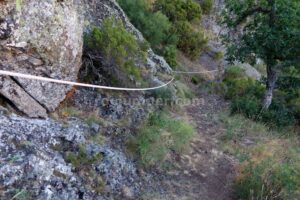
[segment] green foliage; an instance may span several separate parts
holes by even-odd
[[[214,0],[201,0],[200,3],[202,9],[204,14],[210,14],[212,10],[213,6]]]
[[[159,48],[163,43],[168,43],[170,35],[170,29],[172,25],[169,21],[167,17],[159,11],[153,12],[144,0],[118,0],[119,4],[126,13],[135,27],[141,31],[146,39],[150,42],[151,46],[155,49]]]
[[[152,95],[157,99],[161,99],[163,102],[164,103],[168,105],[172,105],[175,99],[174,100],[175,93],[168,87],[164,87],[166,88],[161,88],[153,91]]]
[[[227,25],[230,28],[234,28],[240,24],[246,22],[244,27],[243,34],[240,38],[233,37],[233,38],[226,37],[225,41],[229,49],[228,52],[228,57],[232,60],[249,61],[253,61],[257,58],[263,59],[267,65],[273,65],[273,67],[279,64],[281,65],[286,62],[292,61],[293,59],[297,58],[300,53],[300,42],[298,38],[300,38],[300,13],[299,15],[300,4],[298,0],[289,0],[291,1],[279,0],[272,1],[262,0],[258,1],[254,0],[243,1],[233,0],[226,0],[223,15],[224,18],[223,23]],[[252,16],[246,21],[247,16]]]
[[[202,11],[200,5],[193,0],[156,0],[155,3],[155,9],[158,10],[162,11],[172,22],[179,21],[184,21],[186,20],[190,22],[190,21],[197,20],[201,19]]]
[[[136,146],[139,155],[141,159],[142,164],[146,166],[150,166],[158,164],[165,159],[166,156],[169,152],[174,151],[178,153],[182,152],[188,144],[194,133],[194,130],[192,126],[181,120],[174,120],[169,116],[163,113],[157,114],[151,114],[145,124],[140,127],[136,136],[133,140],[133,142]]]
[[[235,29],[242,26],[241,34],[235,36],[228,34],[224,36],[224,43],[227,47],[227,58],[231,61],[237,60],[243,62],[254,64],[257,59],[262,59],[266,65],[267,69],[267,78],[266,85],[269,93],[273,93],[273,85],[276,83],[275,72],[282,70],[287,67],[294,65],[299,69],[300,41],[300,2],[297,0],[292,0],[288,1],[284,0],[262,0],[258,1],[254,0],[241,1],[237,0],[225,0],[225,8],[223,12],[223,23],[226,24],[229,29]],[[264,102],[267,108],[271,102],[265,98]]]
[[[237,180],[234,186],[235,191],[238,197],[245,200],[250,199],[277,199],[284,200],[297,199],[297,195],[299,195],[300,181],[300,172],[298,168],[299,162],[300,162],[299,155],[295,154],[300,151],[299,147],[293,146],[285,147],[286,149],[275,147],[278,149],[274,149],[274,144],[268,143],[259,149],[255,149],[253,157],[245,162],[245,166],[240,170],[240,176]],[[266,154],[262,154],[266,151],[270,151]],[[276,146],[280,144],[275,144]],[[270,148],[268,150],[265,148]]]
[[[177,63],[178,65],[176,58],[177,54],[177,50],[176,46],[172,45],[171,45],[164,47],[163,51],[163,56],[169,65],[174,69],[176,69]]]
[[[217,52],[216,52],[214,56],[215,61],[216,60],[220,60],[224,58],[224,53],[221,51]]]
[[[15,199],[13,200],[27,200],[31,199],[31,196],[27,190],[25,189],[19,190],[21,189],[18,189],[14,192],[16,193],[11,199],[11,200]]]
[[[102,159],[102,155],[101,153],[97,153],[92,156],[89,156],[87,153],[84,145],[80,145],[78,149],[78,152],[66,152],[65,158],[67,162],[71,163],[76,169],[77,170],[79,170],[96,162]]]
[[[278,96],[280,95],[275,95],[275,99],[268,110],[262,110],[261,101],[265,91],[265,88],[261,82],[252,79],[245,76],[243,70],[237,66],[226,67],[225,76],[223,82],[225,86],[224,90],[224,97],[231,100],[231,104],[230,108],[232,113],[239,113],[244,115],[249,118],[262,121],[271,127],[275,127],[279,128],[295,124],[295,114],[292,110],[292,107],[287,104],[283,97]]]
[[[182,83],[178,81],[174,84],[176,84],[177,93],[177,97],[191,99],[195,96],[194,95],[190,88],[188,88],[188,86],[183,83]]]
[[[22,2],[22,0],[16,0],[16,10],[19,12],[21,12]]]
[[[177,21],[174,26],[177,27],[175,31],[179,38],[178,47],[179,49],[191,58],[194,59],[197,57],[206,46],[207,42],[207,38],[205,36],[204,32],[201,30],[195,30],[191,24],[187,21]]]
[[[120,5],[129,17],[132,22],[143,34],[154,50],[159,54],[165,57],[168,63],[174,68],[177,66],[176,57],[176,47],[192,58],[198,56],[206,44],[207,40],[203,31],[195,28],[191,25],[191,22],[200,20],[202,13],[200,5],[193,0],[158,0],[154,2],[153,9],[146,0],[118,0]]]
[[[154,9],[158,10],[165,14],[173,23],[172,31],[177,35],[178,39],[177,47],[183,52],[191,58],[195,58],[199,55],[201,51],[207,44],[207,40],[203,31],[204,30],[199,30],[193,27],[191,23],[192,21],[201,20],[202,11],[200,5],[193,0],[158,0],[155,2]]]
[[[136,40],[134,36],[126,30],[122,22],[113,18],[108,18],[103,22],[103,26],[101,28],[93,27],[90,36],[86,38],[89,47],[95,50],[100,50],[102,55],[105,57],[106,62],[118,65],[121,69],[128,74],[133,75],[138,79],[140,78],[140,74],[139,70],[133,68],[137,68],[134,63],[138,59],[144,60],[144,52],[142,51],[144,44],[139,44]]]
[[[176,55],[177,37],[172,29],[172,24],[166,16],[160,11],[153,11],[149,5],[147,4],[145,0],[117,0],[130,19],[133,24],[141,31],[146,39],[151,45],[152,48],[160,55],[164,56],[169,65],[174,68],[177,66]]]
[[[256,98],[249,98],[249,96],[245,97],[242,97],[236,96],[232,101],[230,108],[232,113],[241,113],[245,115],[246,117],[254,119],[259,113],[261,109],[260,105],[260,101]]]
[[[233,186],[237,199],[245,200],[254,199],[260,200],[267,199],[274,199],[283,200],[296,199],[300,194],[300,173],[299,169],[300,159],[299,153],[300,151],[298,138],[294,137],[287,139],[281,135],[279,138],[278,133],[271,130],[265,124],[256,122],[248,119],[241,115],[230,115],[227,113],[222,113],[220,116],[220,121],[224,126],[226,135],[224,137],[224,151],[233,155],[241,162],[237,169],[236,179]],[[245,145],[245,141],[247,141],[248,145]],[[285,128],[285,134],[288,134]]]

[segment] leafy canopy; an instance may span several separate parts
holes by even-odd
[[[242,28],[242,33],[235,37],[227,36],[224,40],[228,47],[228,58],[231,60],[236,60],[253,63],[258,58],[263,59],[267,65],[290,65],[296,62],[299,62],[300,50],[300,0],[241,0],[226,0],[223,15],[223,22],[230,28]]]

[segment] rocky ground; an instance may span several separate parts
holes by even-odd
[[[197,129],[197,133],[192,141],[188,150],[182,155],[170,155],[168,162],[173,164],[163,169],[153,169],[143,170],[134,159],[124,153],[124,144],[126,136],[130,134],[130,128],[119,124],[129,117],[135,123],[144,118],[143,114],[150,111],[144,111],[139,108],[130,108],[123,105],[115,105],[109,104],[104,106],[99,103],[103,96],[95,91],[84,91],[78,90],[74,96],[76,100],[73,104],[76,108],[97,109],[103,111],[97,114],[102,117],[100,122],[71,117],[57,119],[35,120],[13,115],[5,115],[4,108],[0,120],[0,199],[10,199],[16,195],[29,199],[114,199],[118,198],[125,199],[196,199],[207,200],[211,199],[222,200],[232,199],[230,184],[234,175],[234,161],[219,149],[220,137],[222,131],[216,120],[216,115],[226,107],[226,103],[214,95],[200,94],[204,99],[205,104],[201,106],[188,106],[184,109],[191,123],[194,123]],[[120,121],[120,123],[108,123],[112,121]],[[73,159],[69,155],[76,155]],[[76,160],[80,160],[79,165]]]

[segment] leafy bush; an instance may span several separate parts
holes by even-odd
[[[204,14],[210,14],[210,11],[211,13],[213,6],[213,2],[214,4],[213,0],[201,0],[200,3],[202,9]]]
[[[194,58],[199,54],[206,44],[207,40],[202,30],[198,30],[193,27],[190,22],[200,20],[202,13],[201,6],[193,0],[159,0],[155,1],[153,7],[145,0],[118,0],[120,5],[126,13],[132,22],[143,34],[150,43],[155,52],[165,57],[168,63],[174,68],[177,66],[176,57],[176,47],[192,58]]]
[[[189,22],[185,21],[177,21],[174,26],[177,27],[175,31],[178,36],[179,39],[178,44],[178,48],[192,59],[196,58],[200,53],[206,46],[207,42],[207,38],[205,36],[204,32],[200,30],[196,30]]]
[[[167,17],[159,11],[153,12],[147,4],[145,0],[118,0],[119,4],[126,13],[134,25],[138,29],[142,32],[144,36],[154,49],[158,49],[161,44],[165,43],[170,36],[170,30],[172,25],[169,21]]]
[[[176,55],[177,37],[172,29],[172,24],[166,16],[160,11],[153,11],[145,0],[117,0],[130,19],[133,24],[141,31],[146,39],[151,45],[155,52],[165,57],[166,60],[170,66],[174,68],[177,66]]]
[[[144,60],[144,53],[141,49],[143,44],[138,43],[133,35],[127,31],[122,22],[113,18],[108,18],[103,22],[103,26],[101,28],[93,27],[90,36],[86,38],[88,46],[93,49],[99,51],[99,49],[101,53],[105,58],[106,62],[120,66],[121,70],[135,76],[136,78],[140,78],[140,73],[136,68],[135,64],[135,60],[140,59]]]
[[[224,52],[220,51],[218,53],[217,51],[214,55],[214,59],[216,60],[220,60],[224,58]]]
[[[169,152],[174,151],[178,153],[182,152],[188,144],[194,133],[194,130],[192,126],[181,120],[177,120],[171,119],[171,117],[163,113],[157,114],[151,114],[145,124],[141,126],[138,130],[137,134],[131,142],[136,145],[137,152],[141,158],[142,164],[146,166],[150,166],[158,164],[165,159],[166,156]]]
[[[154,6],[156,10],[159,10],[165,14],[172,22],[185,20],[190,21],[197,20],[201,19],[202,11],[200,5],[193,0],[156,0]]]
[[[261,109],[260,105],[260,101],[256,98],[255,97],[249,98],[248,96],[246,97],[240,97],[236,96],[232,101],[230,108],[232,113],[240,113],[245,115],[246,117],[254,119],[259,113]]]
[[[164,50],[163,55],[168,64],[174,69],[176,69],[177,63],[176,57],[177,53],[177,49],[176,46],[172,45],[170,45],[165,47],[164,46],[163,52]]]
[[[276,127],[280,128],[292,125],[295,123],[295,118],[291,109],[289,109],[285,103],[280,101],[279,100],[275,98],[272,103],[269,109],[266,111],[262,113],[261,120],[267,124],[271,127]]]

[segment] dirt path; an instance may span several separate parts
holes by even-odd
[[[224,131],[217,123],[216,118],[219,112],[220,112],[227,107],[226,103],[214,95],[206,94],[199,95],[205,99],[205,106],[198,106],[190,105],[185,108],[189,120],[196,125],[197,133],[191,143],[189,150],[182,155],[175,157],[173,163],[176,166],[166,174],[162,181],[164,186],[168,188],[166,195],[168,199],[174,199],[179,200],[183,199],[204,200],[230,200],[234,199],[232,194],[231,185],[234,175],[234,162],[232,158],[227,155],[222,153],[220,136],[221,137]]]

